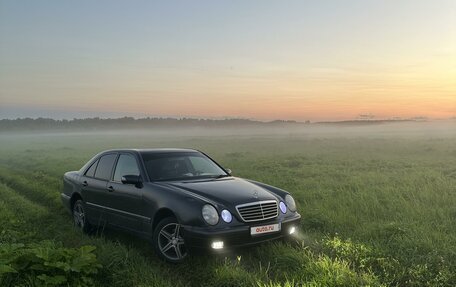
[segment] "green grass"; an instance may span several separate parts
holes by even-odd
[[[92,277],[95,286],[366,286],[456,286],[456,133],[421,135],[416,131],[412,133],[311,133],[272,135],[232,136],[177,136],[149,133],[127,134],[120,137],[117,133],[95,134],[21,134],[0,136],[0,240],[2,248],[18,243],[26,244],[52,241],[59,246],[71,249],[87,245],[94,245],[97,261],[102,267]],[[65,171],[78,169],[97,152],[110,148],[125,147],[164,147],[168,146],[197,148],[205,151],[238,176],[265,182],[290,191],[294,196],[303,217],[296,244],[276,242],[222,256],[196,254],[179,266],[170,265],[161,261],[155,256],[149,243],[125,234],[108,230],[91,236],[83,235],[72,227],[71,219],[60,203],[61,179]],[[20,274],[5,273],[0,280],[0,285],[20,283],[27,286],[39,286],[40,280],[19,281]]]

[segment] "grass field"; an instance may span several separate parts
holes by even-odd
[[[167,134],[133,132],[46,134],[0,134],[0,286],[84,285],[109,286],[456,286],[456,129],[441,133],[400,130],[355,131],[342,128],[335,131],[316,132],[312,130],[274,135],[259,133],[239,136],[205,133],[182,136]],[[158,260],[148,243],[125,234],[108,230],[89,236],[82,234],[72,227],[71,219],[60,203],[62,176],[65,171],[78,169],[97,152],[110,148],[127,147],[170,147],[196,147],[208,153],[237,176],[261,181],[290,191],[297,201],[302,220],[296,244],[275,242],[224,256],[196,254],[180,265],[169,265]]]

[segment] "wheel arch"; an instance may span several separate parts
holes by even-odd
[[[173,217],[177,219],[179,222],[179,220],[175,213],[170,209],[166,207],[160,209],[155,213],[152,224],[152,232],[154,231],[159,222],[163,219],[167,217]]]
[[[74,192],[71,197],[70,202],[71,213],[72,211],[73,213],[73,209],[74,203],[78,200],[83,200],[82,196],[79,193],[75,192]]]

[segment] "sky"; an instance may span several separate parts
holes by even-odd
[[[245,118],[261,120],[277,119],[322,121],[356,119],[362,114],[373,115],[376,119],[422,117],[441,119],[456,117],[456,0],[409,0],[283,1],[249,0],[216,1],[210,0],[182,1],[50,1],[0,0],[0,118],[31,117],[67,118],[97,116],[103,117],[134,116],[221,118]]]

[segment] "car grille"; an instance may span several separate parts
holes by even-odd
[[[278,216],[278,208],[277,201],[273,200],[267,201],[262,201],[244,204],[236,206],[238,212],[242,219],[246,222],[259,221],[274,218]]]

